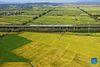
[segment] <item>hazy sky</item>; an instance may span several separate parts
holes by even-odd
[[[75,2],[80,0],[0,0],[2,3],[2,1],[5,2]]]

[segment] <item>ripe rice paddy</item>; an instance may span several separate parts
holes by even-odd
[[[99,54],[100,50],[99,48],[100,46],[100,34],[98,33],[89,34],[75,33],[66,33],[62,34],[58,33],[35,33],[29,32],[25,32],[18,35],[25,38],[27,38],[29,40],[33,41],[21,47],[15,49],[10,52],[12,52],[18,56],[21,56],[30,60],[32,61],[30,62],[7,62],[2,64],[1,67],[13,67],[17,65],[20,67],[31,67],[31,63],[34,67],[99,67],[100,65],[98,61],[98,64],[96,65],[92,65],[90,61],[92,57],[93,58],[95,57],[99,59],[97,60],[100,60],[100,52]],[[90,36],[87,36],[88,35]]]

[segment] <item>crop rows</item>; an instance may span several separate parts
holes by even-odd
[[[93,15],[100,15],[100,7],[91,7],[93,8],[89,7],[82,7],[83,9],[87,11]]]
[[[74,8],[70,7],[63,7],[60,9],[61,8],[57,9],[59,8],[54,8],[56,9],[50,12],[46,15],[34,21],[31,21],[33,22],[28,24],[99,24],[99,22],[97,22],[92,18],[88,16],[89,15],[85,13],[77,8],[73,7]]]
[[[22,56],[26,58],[31,60],[31,64],[36,67],[75,67],[73,66],[78,67],[91,67],[90,61],[91,59],[91,57],[97,57],[97,55],[99,59],[100,54],[98,52],[100,51],[99,48],[100,47],[99,44],[100,44],[98,40],[100,40],[100,38],[92,36],[88,36],[77,34],[78,35],[71,33],[73,34],[69,33],[70,34],[65,33],[63,36],[60,34],[55,34],[51,33],[53,34],[45,33],[31,33],[25,32],[27,33],[23,33],[19,35],[22,36],[26,38],[31,40],[32,42],[24,46],[14,50],[12,52],[20,56]],[[26,66],[25,66],[22,64],[23,67],[30,67],[32,66],[27,66],[27,65],[29,62],[28,62],[25,64]],[[99,64],[96,66],[99,67]],[[87,41],[88,39],[88,43]],[[44,35],[46,36],[43,36]],[[5,67],[5,64],[4,65]]]
[[[28,22],[30,22],[30,20],[33,20],[31,19],[41,14],[42,13],[47,11],[47,9],[43,9],[45,10],[38,8],[37,9],[27,10],[18,10],[20,11],[22,11],[24,13],[20,15],[8,16],[0,16],[0,24],[22,24]],[[10,10],[6,11],[0,11],[1,12],[17,12],[19,11],[17,10]]]
[[[54,9],[51,7],[42,8],[44,7],[39,8],[41,7],[35,7],[37,8],[33,7],[35,8],[28,10],[7,10],[5,11],[1,10],[0,12],[24,12],[20,15],[8,16],[0,16],[0,24],[20,24],[24,25],[29,24],[99,24],[99,22],[97,22],[92,18],[89,17],[88,14],[85,13],[78,9],[79,8],[73,7],[55,7],[55,9]],[[93,6],[94,10],[90,8],[93,8],[91,7],[83,7],[81,8],[92,14],[93,13],[96,15],[100,15],[99,14],[99,6],[98,8],[94,7]],[[48,12],[49,11],[51,12]],[[98,13],[96,14],[95,13]],[[98,17],[99,19],[99,16]]]

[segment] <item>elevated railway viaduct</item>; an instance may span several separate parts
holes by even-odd
[[[83,24],[75,24],[71,25],[0,25],[0,32],[24,32],[22,31],[27,32],[100,32],[100,25],[96,24],[95,25],[93,24],[85,24],[87,25]]]

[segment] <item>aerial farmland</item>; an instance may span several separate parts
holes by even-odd
[[[91,26],[92,25],[96,25],[100,25],[100,6],[71,6],[61,5],[59,6],[48,6],[44,7],[36,6],[32,6],[32,8],[28,9],[17,9],[14,8],[10,9],[0,9],[0,67],[100,67],[100,30],[99,26],[95,29],[95,27],[93,26],[93,32]],[[22,27],[17,29],[18,28],[13,25],[22,26],[47,25],[69,25],[67,26],[76,25],[90,25],[90,27],[84,29],[88,31],[82,32],[83,29],[75,31],[72,31],[73,30],[77,29],[76,28],[72,28],[71,31],[68,31],[67,31],[65,27],[61,27],[60,31],[56,30],[53,30],[53,32],[50,32],[51,28],[47,29],[42,27],[45,32],[39,30],[38,32],[32,30],[33,28],[28,27],[23,30]],[[94,65],[95,64],[91,64],[91,58],[98,58],[98,64]],[[2,28],[2,26],[5,26],[6,24],[7,28]],[[68,29],[70,29],[69,26]],[[31,30],[31,31],[28,30],[32,29]],[[94,30],[98,30],[96,31],[94,31]],[[13,31],[16,30],[18,31]],[[11,29],[10,27],[11,25]]]

